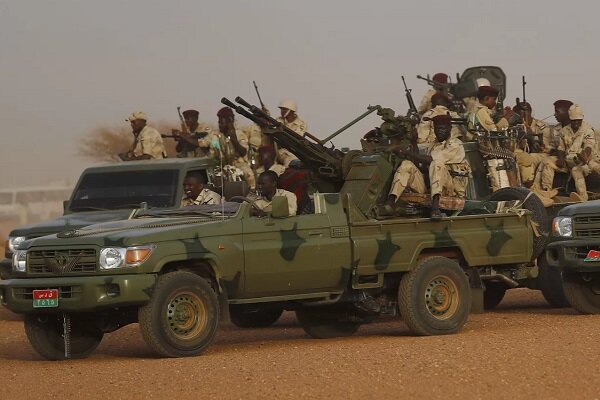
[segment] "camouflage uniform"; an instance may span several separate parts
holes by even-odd
[[[301,118],[297,116],[295,120],[291,122],[287,122],[284,118],[281,117],[277,118],[277,121],[283,123],[287,127],[296,133],[304,137],[307,130],[307,125]],[[277,152],[277,159],[287,168],[291,162],[298,159],[292,152],[287,149],[279,148]]]
[[[423,114],[432,108],[431,99],[431,98],[436,92],[435,88],[430,88],[425,94],[422,98],[417,110],[419,114]]]
[[[294,216],[297,212],[297,198],[295,194],[291,192],[287,191],[283,189],[276,189],[275,196],[282,196],[287,198],[288,204],[288,208],[289,216]],[[261,210],[267,212],[272,211],[272,201],[262,197],[256,195],[252,195],[248,197],[253,200],[255,205]]]
[[[457,119],[461,117],[456,112],[450,111],[446,106],[438,105],[424,113],[417,127],[417,143],[421,144],[437,142],[433,126],[432,118],[438,115],[445,115],[449,113],[452,118]],[[457,138],[463,135],[458,125],[452,125],[451,137]]]
[[[531,182],[534,180],[536,172],[539,167],[549,156],[547,152],[552,148],[550,135],[551,129],[543,122],[533,118],[529,128],[529,133],[542,139],[544,150],[543,152],[529,152],[530,148],[518,149],[515,152],[517,162],[522,182]]]
[[[206,205],[221,204],[222,200],[221,196],[215,192],[208,189],[204,188],[200,193],[196,199],[190,199],[186,197],[182,199],[181,203],[181,207],[189,206],[194,205]]]
[[[223,135],[220,138],[220,147],[221,153],[220,155],[223,163],[227,165],[231,165],[241,170],[248,185],[252,189],[254,189],[256,185],[256,179],[254,173],[251,168],[248,159],[248,153],[242,157],[239,156],[231,140]],[[236,126],[235,130],[237,139],[240,145],[248,151],[249,149],[249,136]]]
[[[429,174],[431,190],[431,196],[438,194],[445,196],[460,197],[464,197],[468,180],[467,176],[470,172],[470,168],[465,156],[465,152],[461,141],[456,138],[451,138],[443,142],[437,142],[430,145],[427,152],[433,159],[429,166]],[[402,194],[407,187],[418,193],[425,193],[426,189],[423,175],[413,162],[406,160],[401,163],[394,176],[391,190],[389,194],[398,197]],[[451,173],[461,174],[465,176],[457,176]]]
[[[134,156],[138,157],[145,154],[151,156],[152,159],[160,159],[165,158],[166,152],[162,138],[160,134],[156,129],[146,125],[139,133],[135,141],[135,147],[132,149]]]

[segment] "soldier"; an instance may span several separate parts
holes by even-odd
[[[431,102],[432,108],[424,113],[417,127],[418,139],[418,144],[431,143],[436,142],[436,139],[431,118],[438,115],[444,115],[448,114],[453,118],[458,119],[461,117],[456,113],[449,110],[449,108],[451,103],[449,98],[444,93],[435,93],[431,98]],[[459,138],[463,135],[458,125],[452,125],[451,137],[455,137]]]
[[[564,129],[563,136],[563,142],[568,149],[566,155],[566,160],[567,166],[571,168],[571,173],[575,182],[576,192],[572,192],[570,196],[572,200],[579,201],[587,201],[588,199],[585,177],[593,172],[600,174],[600,165],[598,155],[593,153],[597,146],[594,129],[587,123],[583,120],[584,116],[580,106],[574,103],[568,110],[570,125]]]
[[[297,103],[293,100],[284,100],[279,104],[280,116],[277,120],[298,134],[304,137],[307,131],[307,125],[297,114]],[[287,149],[281,148],[277,152],[279,161],[287,168],[291,162],[298,159],[295,155]]]
[[[569,168],[566,161],[566,151],[572,142],[572,137],[566,138],[565,134],[569,135],[573,132],[568,131],[571,121],[569,117],[569,109],[574,104],[570,101],[561,99],[554,102],[555,113],[554,114],[555,118],[558,123],[555,127],[550,127],[550,136],[558,138],[558,143],[553,144],[548,156],[539,168],[535,180],[534,187],[549,193],[553,188],[553,182],[556,171],[565,172],[569,172]]]
[[[468,117],[468,122],[469,130],[481,128],[488,132],[501,130],[508,127],[508,121],[504,116],[496,123],[492,118],[492,112],[495,108],[499,91],[491,86],[479,86],[477,94],[477,101]]]
[[[431,100],[433,95],[437,93],[444,94],[445,90],[444,87],[448,82],[448,75],[444,73],[437,73],[433,75],[431,80],[439,84],[439,86],[434,86],[427,91],[423,97],[421,101],[417,110],[420,116],[433,107]]]
[[[220,146],[220,156],[224,164],[231,165],[239,169],[243,172],[246,181],[251,190],[254,190],[256,183],[254,173],[250,167],[247,156],[249,147],[248,138],[241,129],[238,129],[235,124],[233,110],[228,107],[224,107],[217,112],[219,130],[223,135]]]
[[[527,187],[531,187],[533,184],[535,172],[548,156],[548,152],[552,150],[552,140],[550,136],[551,130],[544,122],[533,118],[531,105],[527,102],[519,102],[512,110],[521,116],[523,124],[523,138],[520,140],[518,148],[515,152],[517,163],[521,177],[521,182]],[[527,136],[533,139],[531,143],[527,140]]]
[[[277,155],[274,147],[270,145],[266,145],[258,148],[258,161],[259,165],[256,170],[256,173],[259,174],[267,170],[270,170],[276,172],[278,176],[281,176],[285,170],[285,166],[276,162]]]
[[[427,155],[421,155],[415,152],[400,151],[403,155],[413,159],[414,161],[429,164],[429,173],[432,203],[431,218],[438,218],[442,217],[439,204],[441,195],[464,198],[470,167],[465,157],[465,153],[461,140],[451,137],[452,120],[450,115],[439,115],[432,118],[437,142],[431,144],[427,150]],[[395,206],[398,198],[407,187],[418,193],[425,193],[426,189],[423,175],[413,161],[404,160],[400,165],[394,176],[392,186],[388,197],[387,204]]]
[[[133,112],[127,120],[131,124],[134,141],[130,149],[127,153],[122,153],[118,155],[124,161],[151,159],[161,159],[166,157],[166,153],[161,135],[157,130],[147,125],[147,116],[143,111]]]
[[[185,126],[181,126],[181,130],[172,129],[172,134],[177,142],[176,148],[178,157],[215,157],[216,153],[214,146],[218,146],[218,135],[212,132],[211,128],[207,126],[201,127],[198,121],[199,115],[199,111],[190,109],[183,111],[182,115],[184,119]]]
[[[272,211],[272,200],[274,196],[282,196],[286,197],[288,204],[288,212],[290,217],[296,215],[297,209],[297,199],[295,194],[286,190],[277,188],[278,174],[273,171],[269,170],[259,174],[257,188],[260,194],[261,195],[250,195],[249,197],[260,211],[259,216],[263,215],[267,212]]]
[[[204,205],[221,204],[222,200],[220,195],[204,187],[206,183],[206,179],[202,172],[198,171],[188,172],[184,180],[183,187],[185,195],[181,202],[181,207],[196,205]]]

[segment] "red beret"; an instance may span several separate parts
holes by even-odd
[[[448,75],[444,73],[437,73],[433,75],[432,80],[438,83],[446,84],[448,81]]]
[[[478,89],[478,95],[484,96],[497,97],[498,97],[499,93],[499,92],[496,88],[489,86],[480,86]]]
[[[562,100],[562,99],[554,102],[554,104],[553,104],[555,108],[564,108],[568,109],[574,103],[568,100]]]
[[[182,112],[183,117],[198,118],[199,116],[199,112],[196,110],[189,109],[191,110],[186,110]]]
[[[433,94],[431,98],[431,103],[434,104],[434,103],[440,105],[446,105],[450,103],[450,99],[443,93],[438,93],[440,92]]]
[[[234,118],[233,110],[231,108],[227,107],[223,107],[218,111],[217,116],[219,118]]]
[[[438,115],[431,118],[432,123],[433,121],[434,126],[450,126],[452,122],[452,117],[448,114],[441,114],[443,115]]]

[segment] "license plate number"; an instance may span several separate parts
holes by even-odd
[[[58,289],[46,289],[44,290],[33,290],[33,308],[39,308],[58,307]]]
[[[589,251],[585,259],[584,258],[584,262],[595,262],[600,261],[600,251],[596,250],[589,250]]]

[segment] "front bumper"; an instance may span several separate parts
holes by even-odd
[[[85,312],[134,305],[142,305],[149,301],[157,276],[153,274],[137,274],[131,275],[94,276],[88,277],[68,277],[21,279],[13,279],[0,281],[0,303],[12,311],[18,313],[70,311],[71,312]],[[36,289],[59,289],[59,306],[54,308],[33,308],[33,296],[32,291]]]
[[[565,271],[580,272],[600,272],[600,261],[584,261],[590,250],[600,250],[600,239],[574,239],[572,240],[561,240],[548,244],[546,248],[546,256],[549,266],[555,268],[559,268]]]

